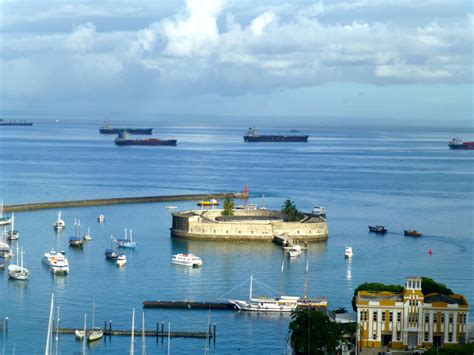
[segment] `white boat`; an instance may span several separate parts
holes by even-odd
[[[69,265],[68,261],[63,252],[57,252],[53,250],[49,251],[51,252],[46,252],[43,257],[42,259],[43,263],[44,263],[49,266],[54,274],[67,274],[69,271]]]
[[[24,252],[22,247],[20,253],[20,249],[17,245],[17,264],[10,264],[8,268],[9,276],[10,278],[18,280],[28,280],[29,274],[29,270],[23,266],[23,256]],[[19,261],[19,258],[19,254],[21,254],[21,257]]]
[[[60,212],[59,210],[58,215],[56,222],[54,222],[53,227],[54,229],[58,231],[64,229],[66,225],[64,221],[61,217],[61,210]]]
[[[176,209],[179,207],[175,206],[165,206],[166,209]]]
[[[127,229],[125,229],[125,239],[118,239],[114,240],[117,244],[118,247],[125,248],[135,248],[137,245],[137,243],[133,241],[132,231],[130,228],[129,233],[127,233]]]
[[[184,254],[180,253],[180,254],[173,255],[171,263],[174,264],[188,266],[198,267],[202,265],[203,263],[201,259],[193,254]]]
[[[126,255],[122,254],[117,257],[116,262],[117,266],[124,266],[127,262]]]
[[[6,233],[4,230],[2,233],[2,239],[0,242],[0,257],[3,258],[9,258],[13,256],[13,254],[8,243],[6,241]]]
[[[83,240],[88,241],[92,240],[92,237],[90,233],[90,227],[88,227],[88,230],[86,234],[84,234],[83,239]]]
[[[87,337],[88,342],[93,342],[98,340],[102,338],[103,336],[103,330],[99,327],[95,327],[95,302],[93,302],[93,310],[92,325],[92,329],[88,332]]]
[[[295,245],[288,249],[288,251],[289,257],[292,258],[300,256],[302,254],[302,250],[300,246],[299,245]]]
[[[10,240],[15,240],[19,239],[19,233],[18,231],[14,229],[14,223],[15,221],[14,212],[12,212],[11,221],[11,228],[7,233],[7,238]]]
[[[1,200],[0,203],[0,226],[9,225],[11,222],[11,217],[8,217],[4,215],[3,202],[3,200]]]
[[[278,298],[266,297],[262,297],[254,298],[252,294],[253,280],[253,276],[251,276],[250,283],[249,301],[239,300],[230,300],[229,302],[233,304],[237,309],[245,311],[270,312],[291,312],[297,308],[300,297],[294,296],[282,296]]]
[[[98,222],[100,223],[104,223],[105,221],[105,216],[102,214],[100,214],[97,219]]]
[[[350,258],[354,255],[353,254],[352,246],[348,245],[345,246],[345,250],[344,254],[346,258]]]

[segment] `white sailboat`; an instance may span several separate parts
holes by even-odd
[[[89,342],[93,342],[99,340],[103,337],[103,330],[99,327],[95,327],[95,300],[93,303],[93,310],[92,325],[92,329],[88,334],[88,340]]]
[[[2,226],[7,225],[11,223],[11,217],[9,217],[5,216],[4,211],[3,204],[3,200],[0,200],[0,226]]]
[[[15,221],[14,212],[12,212],[11,221],[11,228],[7,233],[7,238],[10,240],[15,240],[19,239],[19,233],[18,231],[14,229],[14,223]]]
[[[17,247],[17,264],[10,264],[8,268],[9,276],[9,277],[13,279],[25,281],[28,280],[29,276],[29,270],[23,266],[23,256],[24,252],[22,247],[20,252],[20,249],[18,245]]]
[[[13,254],[11,250],[9,245],[6,240],[7,240],[7,233],[3,227],[2,230],[2,237],[0,243],[0,258],[9,258],[13,256]]]
[[[92,240],[92,237],[90,231],[90,227],[88,227],[88,230],[86,234],[84,234],[83,239],[84,241],[88,241]]]
[[[132,229],[129,230],[129,233],[127,233],[127,229],[125,227],[125,239],[118,239],[114,241],[116,242],[118,247],[125,248],[134,248],[138,245],[137,244],[133,239],[132,233]]]
[[[55,230],[59,231],[65,228],[66,224],[65,223],[63,219],[62,221],[61,215],[61,211],[59,211],[58,214],[57,220],[54,222],[53,227]]]

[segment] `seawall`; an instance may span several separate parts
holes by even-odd
[[[96,199],[48,202],[44,202],[27,204],[8,205],[3,207],[5,212],[9,212],[26,211],[48,209],[59,208],[78,207],[97,206],[119,204],[146,203],[194,200],[201,201],[199,200],[232,198],[243,199],[248,198],[248,194],[239,192],[235,193],[228,192],[224,193],[198,194],[175,195],[155,196],[133,197],[116,198]]]

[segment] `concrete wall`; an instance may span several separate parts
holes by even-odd
[[[220,216],[223,210],[215,210],[201,211],[197,211],[177,212],[173,214],[173,220],[172,235],[179,237],[192,239],[215,240],[237,240],[260,241],[272,241],[274,236],[284,234],[291,237],[295,240],[306,241],[316,241],[327,240],[328,234],[327,223],[323,221],[313,223],[285,222],[281,219],[275,221],[271,220],[223,221],[216,222],[215,217]],[[281,214],[277,211],[263,210],[236,210],[235,215],[281,217]]]

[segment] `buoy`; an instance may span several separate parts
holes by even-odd
[[[248,195],[249,193],[248,183],[247,185],[246,183],[244,193]]]
[[[429,253],[429,255],[432,255],[432,250],[430,248]]]

